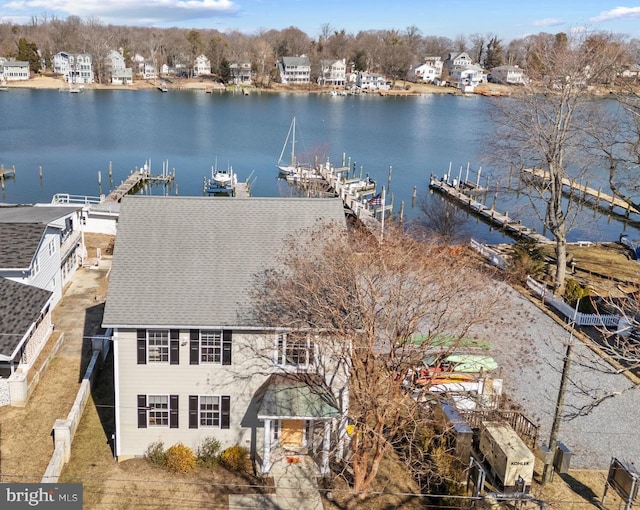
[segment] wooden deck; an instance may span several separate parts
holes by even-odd
[[[581,184],[567,178],[562,179],[564,193],[570,196],[576,196],[580,198],[585,202],[591,203],[594,207],[608,211],[628,218],[630,213],[640,213],[638,209],[630,203],[619,198],[602,192],[602,188],[596,189],[588,186],[588,184]],[[548,182],[549,180],[549,173],[543,170],[527,168],[522,170],[527,174],[534,178]],[[616,207],[622,210],[623,214],[617,214],[614,210]]]
[[[337,168],[328,161],[323,165],[317,165],[316,172],[322,177],[307,180],[303,179],[294,182],[299,186],[311,189],[321,190],[324,195],[334,195],[340,197],[345,205],[362,224],[372,232],[378,235],[382,234],[382,218],[392,214],[393,208],[393,196],[387,196],[384,200],[388,203],[377,206],[371,205],[368,200],[379,193],[375,181],[366,177],[351,177],[351,166],[344,163]]]
[[[474,214],[484,219],[495,226],[503,230],[511,236],[527,238],[542,243],[551,243],[551,240],[524,225],[519,221],[515,221],[507,215],[509,213],[500,213],[493,208],[488,208],[483,204],[472,197],[464,193],[465,186],[462,182],[458,187],[446,181],[438,179],[431,174],[429,185],[430,188],[445,194]]]
[[[175,176],[169,172],[153,176],[149,170],[142,169],[132,172],[123,182],[106,196],[104,202],[120,202],[123,197],[145,184],[153,182],[168,183],[172,182]]]

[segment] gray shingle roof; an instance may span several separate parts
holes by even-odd
[[[81,207],[75,206],[42,206],[20,205],[0,205],[0,223],[39,223],[46,225],[75,211],[81,209]]]
[[[38,247],[47,227],[40,223],[0,223],[0,265],[0,269],[23,270],[28,270],[37,251]]]
[[[342,201],[337,199],[273,198],[235,198],[126,196],[122,203],[103,324],[108,327],[150,327],[154,326],[195,327],[251,327],[247,319],[238,316],[239,307],[246,303],[246,296],[254,274],[274,264],[275,258],[286,239],[297,231],[317,225],[321,222],[333,222],[346,228]]]
[[[52,296],[52,292],[9,280],[4,278],[0,278],[0,355],[11,356],[29,328],[38,318],[43,309]]]

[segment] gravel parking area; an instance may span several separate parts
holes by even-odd
[[[503,370],[504,389],[511,400],[522,409],[530,419],[540,424],[540,444],[547,444],[555,410],[562,369],[567,343],[571,340],[574,346],[569,381],[558,439],[564,443],[573,454],[571,461],[572,468],[607,469],[612,457],[640,463],[640,391],[627,376],[615,372],[615,368],[606,362],[588,346],[589,340],[571,332],[528,298],[505,285],[504,294],[505,305],[501,316],[496,316],[491,327],[474,331],[478,337],[489,341],[493,356]],[[584,415],[585,406],[594,408]],[[604,397],[596,407],[592,406]]]

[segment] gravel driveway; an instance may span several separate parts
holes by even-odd
[[[573,350],[572,363],[558,439],[567,445],[572,453],[571,466],[575,468],[607,469],[612,457],[640,463],[640,388],[634,388],[633,382],[624,375],[611,373],[616,370],[591,350],[578,335],[573,335]],[[540,424],[540,444],[547,445],[557,399],[563,360],[571,333],[527,298],[505,284],[504,295],[505,304],[502,316],[497,316],[491,327],[473,331],[477,336],[491,343],[492,354],[503,371],[504,389],[513,402],[520,406],[530,419]],[[587,414],[582,415],[579,411],[592,404],[604,395],[620,393],[604,400]]]

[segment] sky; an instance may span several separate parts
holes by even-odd
[[[444,36],[454,39],[457,35],[484,34],[494,33],[505,42],[541,32],[549,33],[599,30],[627,35],[634,38],[640,38],[640,0],[359,0],[0,0],[0,20],[22,24],[30,22],[34,18],[55,17],[63,19],[72,15],[85,19],[97,18],[104,24],[202,29],[211,28],[225,32],[237,30],[246,34],[254,34],[264,30],[296,27],[315,39],[322,33],[323,27],[354,34],[360,31],[394,29],[402,31],[411,26],[416,26],[422,35]]]

